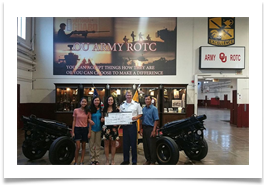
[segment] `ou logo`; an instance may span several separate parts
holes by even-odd
[[[227,57],[223,52],[219,54],[220,61],[221,60],[224,64],[227,60]]]

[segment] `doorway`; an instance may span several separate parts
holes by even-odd
[[[197,114],[198,108],[198,106],[201,106],[203,101],[205,103],[204,107],[214,108],[223,108],[229,109],[230,117],[230,123],[235,124],[236,124],[237,117],[237,106],[237,89],[238,79],[234,76],[227,76],[226,78],[222,76],[211,74],[202,74],[198,75],[195,75],[195,84],[198,84],[198,86],[194,86],[195,95],[194,97],[196,101],[194,103],[194,114]],[[211,99],[218,99],[219,101],[219,105],[217,106],[211,104]]]

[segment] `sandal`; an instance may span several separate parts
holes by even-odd
[[[99,165],[99,162],[98,161],[94,161],[95,166],[96,165]]]
[[[95,165],[95,161],[93,161],[89,164],[91,165]]]

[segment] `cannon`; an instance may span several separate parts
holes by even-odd
[[[170,164],[176,165],[179,159],[179,151],[184,151],[188,158],[192,160],[196,160],[200,161],[201,159],[205,158],[208,152],[208,146],[206,141],[204,138],[204,132],[205,128],[203,124],[205,119],[207,118],[206,115],[201,115],[197,116],[193,114],[191,117],[180,120],[173,121],[165,124],[159,129],[156,142],[156,149],[157,161],[159,164],[172,165]]]
[[[23,129],[25,132],[25,139],[22,146],[22,151],[25,157],[31,160],[41,159],[46,153],[49,149],[49,159],[52,165],[65,165],[69,164],[73,161],[75,154],[75,144],[71,136],[71,129],[64,123],[52,120],[37,118],[34,114],[29,117],[22,116],[21,119],[24,124]]]

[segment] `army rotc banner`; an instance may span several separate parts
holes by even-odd
[[[100,17],[87,18],[77,17],[59,17],[54,19],[54,38],[53,75],[96,75],[100,76],[107,75],[115,75],[132,76],[141,75],[145,76],[164,75],[176,75],[176,34],[177,18],[169,18],[165,17],[161,18],[122,18]]]
[[[225,46],[234,45],[235,43],[235,18],[233,17],[216,17],[212,18],[208,18],[208,44],[214,45],[217,46]]]

